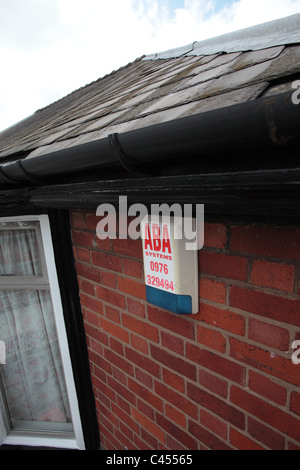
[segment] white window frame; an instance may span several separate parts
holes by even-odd
[[[34,435],[18,434],[18,432],[11,431],[6,437],[3,444],[14,445],[55,447],[60,448],[85,450],[85,446],[80,416],[77,396],[74,379],[70,356],[65,325],[62,304],[56,269],[50,226],[48,215],[43,214],[41,215],[6,217],[0,218],[0,222],[22,222],[39,221],[40,225],[43,247],[47,270],[54,315],[57,331],[58,340],[60,348],[62,362],[70,406],[73,426],[74,430],[74,437],[71,438],[47,436],[47,433],[35,436]]]

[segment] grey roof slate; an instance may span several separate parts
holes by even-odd
[[[0,158],[2,162],[12,160],[21,155],[29,158],[105,137],[116,132],[120,133],[219,108],[255,99],[260,96],[285,91],[300,74],[300,14],[209,40],[199,42],[174,50],[143,57],[82,88],[38,111],[23,121],[0,133]]]

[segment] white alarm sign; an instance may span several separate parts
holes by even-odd
[[[189,250],[184,249],[186,240],[183,234],[179,230],[182,226],[182,220],[174,217],[167,221],[161,217],[155,216],[147,216],[142,222],[143,255],[144,263],[144,270],[146,289],[146,296],[148,302],[178,313],[198,313],[198,258],[197,251]]]

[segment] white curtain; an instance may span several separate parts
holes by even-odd
[[[0,339],[6,342],[6,364],[0,366],[0,370],[11,420],[18,420],[62,422],[70,422],[71,418],[55,325],[50,291],[46,288],[38,289],[34,286],[25,289],[13,287],[0,288]],[[42,275],[35,230],[4,230],[0,230],[0,276],[27,276]],[[0,422],[0,436],[1,434],[1,420]]]
[[[37,240],[35,228],[21,229],[1,230],[0,226],[0,276],[33,276],[42,275],[42,271]]]

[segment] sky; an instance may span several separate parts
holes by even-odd
[[[75,90],[145,55],[172,49],[215,36],[291,15],[300,12],[300,0],[104,0],[0,0],[0,59],[1,63],[0,84],[0,132],[32,114],[37,110],[65,96]]]

